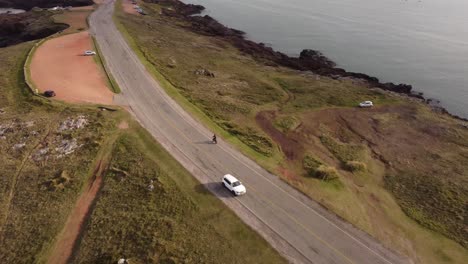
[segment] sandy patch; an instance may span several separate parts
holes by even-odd
[[[124,129],[122,130],[127,129],[128,129],[129,125],[128,122],[124,121],[123,121],[119,123],[118,128],[120,129]]]
[[[139,14],[134,7],[134,6],[131,1],[132,0],[123,0],[122,2],[123,10],[127,13],[137,15]]]
[[[64,101],[76,103],[89,103],[112,104],[113,100],[113,93],[108,89],[106,79],[104,74],[94,60],[92,56],[82,56],[84,51],[92,49],[92,41],[87,31],[55,38],[47,41],[38,48],[34,54],[31,64],[31,76],[33,81],[41,92],[48,90],[54,90],[57,94],[56,98]]]

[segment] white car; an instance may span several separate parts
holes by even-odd
[[[95,51],[87,50],[84,52],[85,57],[86,56],[91,56],[96,55],[96,52]]]
[[[225,174],[222,180],[222,184],[230,191],[236,196],[242,195],[246,193],[246,189],[244,185],[237,179],[233,176],[229,174]]]
[[[373,102],[371,101],[364,101],[360,103],[359,106],[359,107],[364,108],[368,108],[373,106]]]

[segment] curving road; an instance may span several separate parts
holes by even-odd
[[[344,222],[273,175],[264,170],[220,139],[217,145],[209,144],[211,132],[198,123],[170,98],[148,72],[131,49],[113,23],[112,17],[114,6],[114,0],[106,0],[90,17],[91,32],[95,36],[106,62],[106,66],[122,89],[122,93],[114,98],[118,103],[127,105],[137,120],[187,169],[208,189],[228,206],[245,222],[258,232],[276,249],[292,263],[367,263],[372,264],[409,263],[407,259],[400,256],[385,248],[365,233]],[[239,178],[247,187],[249,193],[239,198],[232,197],[220,184],[221,176],[227,173],[231,173]]]

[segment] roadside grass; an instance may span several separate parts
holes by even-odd
[[[118,84],[115,80],[111,73],[107,70],[104,56],[102,56],[102,54],[98,44],[96,41],[94,36],[91,36],[93,43],[93,47],[94,47],[97,54],[93,58],[96,63],[99,67],[102,72],[106,75],[107,86],[110,87],[110,88],[112,92],[117,94],[121,93],[121,90]]]
[[[79,249],[75,254],[74,263],[111,263],[124,256],[134,263],[283,263],[284,259],[274,252],[262,238],[243,224],[232,212],[202,186],[138,125],[134,124],[120,137],[115,146],[109,170],[104,180],[104,185],[83,235]],[[154,190],[147,189],[153,180]]]

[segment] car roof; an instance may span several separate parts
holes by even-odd
[[[230,174],[227,174],[222,177],[230,181],[230,182],[234,182],[239,180]]]

